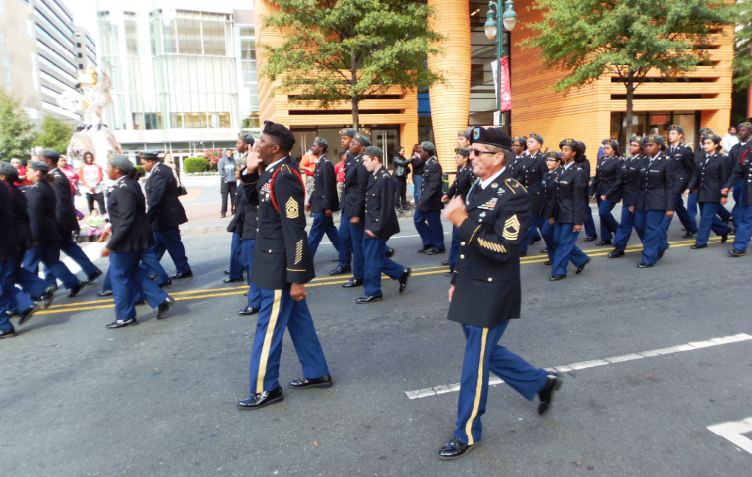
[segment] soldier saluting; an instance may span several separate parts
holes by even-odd
[[[530,196],[524,187],[511,177],[506,165],[513,156],[510,137],[499,128],[474,128],[473,133],[472,156],[473,172],[477,178],[468,194],[466,201],[458,197],[451,201],[446,212],[448,219],[456,226],[461,248],[457,270],[448,293],[450,304],[448,319],[462,324],[466,339],[456,426],[452,439],[440,448],[438,455],[441,460],[457,459],[474,447],[481,438],[481,417],[484,412],[488,389],[489,370],[493,372],[531,401],[537,393],[540,400],[538,413],[542,415],[548,410],[555,390],[561,386],[561,380],[543,369],[534,367],[498,343],[511,319],[519,318],[521,302],[520,263],[520,246],[530,219]]]

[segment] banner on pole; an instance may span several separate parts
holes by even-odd
[[[491,63],[494,80],[497,101],[500,106],[499,111],[508,111],[512,110],[511,80],[509,68],[509,57],[502,57],[498,65],[495,61]]]

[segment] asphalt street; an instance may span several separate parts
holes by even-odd
[[[79,297],[67,299],[61,290],[54,305],[19,328],[17,337],[0,341],[0,410],[0,476],[265,476],[270,475],[373,476],[474,475],[533,476],[750,476],[752,423],[731,425],[752,417],[752,325],[750,321],[752,257],[727,258],[728,243],[691,251],[675,220],[670,235],[672,246],[657,268],[638,270],[640,242],[633,241],[630,254],[615,260],[605,256],[610,248],[581,244],[594,259],[583,273],[552,284],[538,244],[522,262],[523,317],[511,324],[501,342],[536,365],[561,369],[565,382],[548,416],[538,417],[536,407],[502,383],[490,388],[482,442],[466,457],[456,462],[438,462],[435,451],[453,432],[464,337],[458,324],[446,321],[448,280],[440,263],[445,256],[428,257],[415,252],[420,246],[410,219],[400,221],[404,232],[390,241],[397,261],[415,269],[405,294],[398,295],[396,282],[384,280],[384,301],[369,305],[354,304],[360,291],[340,288],[348,276],[328,277],[335,253],[331,244],[322,245],[316,257],[317,278],[309,286],[309,304],[336,384],[328,390],[285,391],[285,401],[258,411],[238,411],[234,403],[247,394],[249,354],[256,318],[237,316],[246,287],[222,284],[229,253],[230,234],[189,235],[185,242],[195,277],[177,282],[168,292],[178,300],[168,319],[157,321],[149,307],[138,307],[140,325],[119,330],[104,329],[113,318],[112,300],[95,297],[99,283],[86,287]],[[285,338],[281,370],[282,383],[299,376],[300,370],[289,337]],[[175,267],[166,256],[163,264],[171,274]]]

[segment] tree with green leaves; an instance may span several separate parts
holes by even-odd
[[[543,13],[543,21],[529,25],[535,34],[524,45],[540,49],[546,65],[563,68],[568,74],[556,84],[555,90],[562,91],[588,84],[607,74],[617,77],[625,85],[627,106],[626,116],[627,136],[631,134],[634,95],[637,88],[650,72],[657,71],[664,78],[679,77],[707,61],[707,52],[700,47],[707,44],[710,36],[719,26],[734,23],[736,7],[721,0],[536,0],[531,8]]]
[[[406,90],[427,88],[441,78],[427,68],[427,55],[438,53],[437,46],[442,37],[428,27],[431,9],[424,3],[408,0],[271,0],[280,9],[265,19],[265,26],[281,30],[284,42],[278,48],[265,47],[267,62],[263,74],[274,80],[279,80],[283,91],[295,93],[296,100],[316,100],[323,109],[338,102],[349,101],[352,107],[353,128],[359,127],[359,102],[365,98],[396,86]]]
[[[734,86],[737,91],[748,90],[752,81],[752,2],[748,1],[742,1],[737,4],[738,13],[737,16],[738,20],[736,28],[735,37],[734,62],[733,61],[734,73]]]
[[[39,146],[56,150],[61,154],[65,154],[69,145],[73,131],[72,125],[57,119],[51,116],[45,116],[42,121],[39,132],[35,140],[35,146]]]
[[[8,161],[12,158],[17,158],[22,159],[27,157],[33,144],[35,135],[33,127],[26,113],[14,99],[0,91],[0,160]]]

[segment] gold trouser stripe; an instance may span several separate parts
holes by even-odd
[[[466,424],[465,429],[466,434],[468,437],[468,445],[474,445],[474,439],[472,433],[472,425],[477,415],[482,392],[484,371],[484,360],[486,348],[487,335],[489,328],[484,327],[482,333],[480,349],[480,354],[474,402],[472,412]]]
[[[264,391],[264,381],[267,369],[269,354],[273,336],[281,309],[282,290],[275,290],[274,295],[274,300],[270,317],[263,343],[259,364],[256,388],[256,393],[260,393]]]

